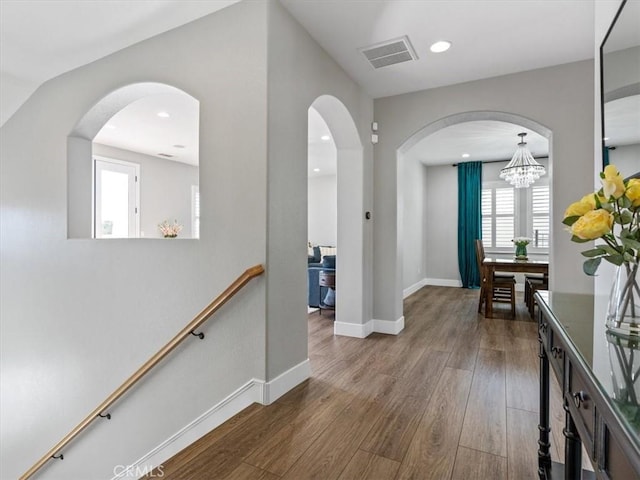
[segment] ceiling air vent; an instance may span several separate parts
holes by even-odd
[[[407,36],[404,36],[399,38],[387,41],[370,46],[359,49],[375,69],[399,63],[418,59],[418,58]]]

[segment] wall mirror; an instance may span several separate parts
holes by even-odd
[[[167,85],[153,83],[140,83],[118,89],[100,100],[80,121],[68,139],[68,238],[199,238],[200,217],[199,166],[199,101],[181,90]]]
[[[602,128],[603,150],[603,166],[614,163],[623,174],[633,176],[640,175],[640,2],[624,0],[600,48],[601,72]]]

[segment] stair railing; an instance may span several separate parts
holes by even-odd
[[[19,479],[26,480],[43,467],[49,459],[65,459],[60,451],[93,422],[98,418],[111,418],[110,413],[105,413],[109,408],[170,353],[185,339],[193,335],[203,339],[205,335],[201,332],[196,334],[196,329],[206,321],[252,279],[264,273],[264,267],[259,264],[248,269],[242,274],[222,293],[206,307],[185,327],[172,339],[145,363],[106,399],[50,450],[27,471]]]

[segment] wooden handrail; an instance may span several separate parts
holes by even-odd
[[[184,328],[172,339],[132,375],[92,412],[37,462],[26,472],[19,479],[24,480],[29,478],[36,472],[50,459],[70,442],[121,397],[186,338],[229,300],[253,278],[262,274],[265,268],[261,265],[257,265],[248,269],[241,275],[221,294],[206,307]]]

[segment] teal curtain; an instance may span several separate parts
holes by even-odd
[[[605,146],[604,148],[603,146],[603,168],[609,165],[609,151],[610,147]]]
[[[459,270],[462,282],[464,288],[480,288],[480,278],[475,251],[475,240],[481,238],[481,199],[482,177],[482,162],[466,162],[458,164],[458,258]]]

